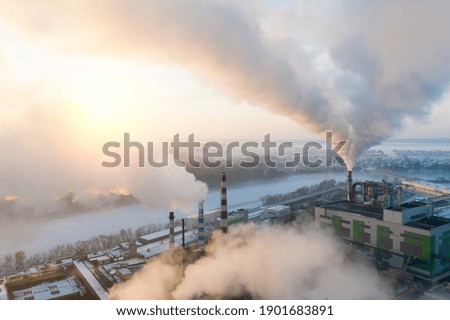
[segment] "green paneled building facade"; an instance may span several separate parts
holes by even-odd
[[[368,249],[367,251],[373,254],[380,263],[393,267],[404,269],[420,277],[432,279],[438,279],[450,275],[450,220],[433,215],[433,209],[430,204],[415,202],[406,203],[395,207],[385,208],[343,201],[334,203],[319,205],[315,207],[315,220],[317,225],[332,227],[339,236],[355,244]]]

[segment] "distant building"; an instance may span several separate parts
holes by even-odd
[[[343,238],[354,243],[371,249],[371,253],[375,256],[378,262],[394,267],[404,269],[420,277],[438,279],[450,275],[450,220],[433,215],[433,207],[424,203],[416,202],[405,203],[401,205],[387,208],[344,201],[315,206],[315,220],[317,225],[333,227],[337,234]]]
[[[145,245],[151,244],[156,242],[160,242],[164,240],[169,238],[169,229],[165,229],[157,232],[155,232],[138,238],[139,242]],[[182,233],[182,229],[181,226],[178,226],[174,228],[174,235],[178,235]]]
[[[269,219],[273,221],[271,222],[278,223],[282,222],[288,219],[291,212],[291,210],[289,206],[281,205],[277,205],[264,209],[262,212],[260,216],[260,220],[264,220]]]
[[[92,257],[88,259],[88,261],[94,264],[97,264],[102,265],[110,263],[111,259],[112,258],[105,254],[102,255],[93,257]]]
[[[228,226],[235,224],[243,223],[247,222],[249,218],[249,214],[247,210],[241,209],[240,210],[231,212],[228,213]],[[216,217],[216,218],[213,222],[213,228],[215,229],[219,229],[220,227],[220,217]],[[213,231],[206,228],[205,232],[207,236]]]

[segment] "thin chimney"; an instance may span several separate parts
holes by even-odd
[[[198,244],[200,248],[203,248],[205,244],[205,237],[204,218],[204,201],[200,201],[199,203],[198,214]]]
[[[170,212],[169,215],[169,246],[171,250],[174,246],[174,237],[175,239],[174,230],[174,212]]]
[[[352,182],[352,172],[353,171],[349,170],[347,172],[347,184],[346,197],[348,202],[352,202],[353,201]]]
[[[182,247],[185,248],[185,218],[183,218],[182,221]]]
[[[220,213],[221,221],[220,225],[223,233],[227,233],[228,227],[228,221],[227,200],[227,191],[226,184],[227,180],[226,173],[222,173],[221,176],[220,188],[221,192],[220,194],[221,202],[221,215]]]
[[[397,206],[399,206],[400,207],[402,203],[401,196],[402,189],[399,186],[397,189]]]

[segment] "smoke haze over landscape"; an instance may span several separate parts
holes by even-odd
[[[347,3],[342,1],[290,2],[274,7],[254,2],[197,1],[193,4],[175,0],[160,2],[137,1],[125,4],[119,1],[62,3],[54,1],[21,3],[11,2],[2,4],[4,28],[41,48],[70,56],[76,56],[86,52],[99,56],[135,58],[152,62],[175,63],[211,81],[232,99],[263,107],[302,123],[316,133],[332,131],[340,138],[350,142],[342,152],[349,167],[360,152],[390,137],[400,130],[406,118],[427,116],[433,102],[437,101],[448,88],[450,45],[448,37],[449,21],[446,14],[450,11],[448,1],[433,0],[432,4],[421,1],[393,1]],[[156,203],[140,191],[145,183],[129,177],[141,177],[140,173],[106,173],[99,176],[98,157],[89,133],[95,133],[96,128],[79,128],[76,123],[85,116],[68,97],[61,93],[55,80],[50,78],[46,87],[41,83],[48,76],[42,73],[39,82],[31,80],[19,85],[5,57],[3,82],[11,84],[3,88],[2,149],[7,158],[2,159],[2,168],[8,168],[2,194],[17,196],[36,203],[72,190],[126,188],[144,202]],[[170,197],[181,203],[196,201],[206,190],[197,183],[192,196],[183,194],[194,183],[192,177],[173,167],[164,173],[151,172],[149,179],[164,183],[167,176],[172,177],[170,187],[179,186],[182,191]],[[172,200],[161,198],[165,205]],[[46,180],[45,188],[38,182]]]
[[[87,58],[86,67],[90,67],[89,59],[134,59],[140,63],[177,65],[209,81],[233,101],[259,106],[298,122],[316,133],[332,130],[337,137],[351,142],[341,151],[350,169],[354,160],[362,151],[399,132],[406,119],[423,117],[430,113],[430,108],[448,89],[450,42],[448,38],[448,1],[433,0],[432,4],[419,1],[393,1],[347,3],[342,1],[288,2],[275,6],[253,2],[198,1],[190,3],[174,0],[161,2],[137,1],[125,4],[119,1],[79,1],[75,3],[45,2],[6,2],[1,5],[2,30],[1,81],[2,126],[0,130],[2,186],[0,192],[7,207],[17,203],[25,207],[27,212],[52,212],[59,209],[54,200],[74,191],[82,202],[92,190],[102,193],[118,190],[134,196],[151,207],[189,208],[206,194],[206,187],[180,168],[173,166],[158,170],[108,169],[99,167],[101,144],[116,137],[123,128],[145,127],[140,121],[141,113],[150,112],[149,119],[158,114],[158,107],[128,101],[119,106],[114,105],[113,90],[131,98],[124,87],[115,88],[119,83],[98,81],[85,88],[86,101],[72,95],[91,75],[86,68],[78,80],[75,76],[64,81],[58,78],[61,74],[22,57],[25,66],[18,64],[11,45],[21,48],[44,65],[49,61],[66,66],[68,74],[73,74],[65,59]],[[112,95],[104,102],[105,94],[102,90]],[[105,62],[105,77],[110,62]],[[36,46],[35,51],[26,46]]]
[[[0,2],[0,239],[2,243],[0,265],[1,277],[50,262],[65,270],[62,260],[69,260],[70,267],[81,267],[94,279],[100,271],[99,260],[116,265],[100,276],[101,287],[113,299],[302,299],[313,290],[321,290],[336,299],[385,299],[392,296],[388,282],[381,275],[387,263],[359,257],[351,245],[371,245],[374,252],[386,249],[403,274],[417,261],[438,254],[434,240],[445,235],[430,232],[450,215],[432,221],[433,202],[410,218],[433,226],[403,241],[415,227],[392,209],[391,220],[384,221],[385,208],[401,208],[405,201],[430,200],[403,187],[401,180],[426,180],[427,188],[440,195],[449,195],[428,183],[449,184],[448,118],[450,114],[450,0],[358,0],[272,1],[203,0],[125,1],[117,0],[41,1]],[[249,141],[256,137],[273,137],[275,141],[321,141],[331,131],[335,145],[341,140],[347,142],[339,152],[349,170],[355,169],[354,181],[349,171],[346,187],[343,168],[281,167],[280,163],[296,153],[277,156],[274,167],[241,168],[186,168],[178,166],[170,152],[167,167],[139,167],[136,147],[131,153],[131,166],[104,167],[106,143],[120,141],[119,153],[125,149],[125,135],[147,147],[152,142],[159,157],[161,144],[178,135],[184,142],[191,133],[201,141],[223,145],[230,141]],[[178,238],[182,218],[187,217],[185,234],[191,244],[202,243],[205,231],[207,245],[203,255],[191,248],[164,253],[166,247],[174,246],[175,234],[167,235],[167,212],[175,212]],[[345,203],[358,208],[330,208],[326,220],[350,245],[328,232],[308,222],[296,225],[294,219],[307,219],[319,203],[336,203],[347,196]],[[368,150],[404,133],[420,139],[401,149],[395,143],[386,150]],[[340,220],[333,219],[338,209],[350,216],[362,216],[347,222],[344,235]],[[438,145],[422,149],[420,138],[439,138],[447,138]],[[230,190],[216,188],[222,169]],[[327,148],[316,148],[310,159],[329,154]],[[205,201],[205,230],[202,213],[197,218],[198,202]],[[381,179],[382,183],[351,184],[356,181]],[[223,233],[217,231],[219,207]],[[136,264],[121,265],[125,259],[135,259]],[[382,245],[378,235],[384,233],[387,246]],[[273,206],[284,206],[272,215]]]
[[[236,298],[250,295],[253,299],[301,299],[304,293],[316,287],[325,288],[334,298],[347,299],[367,299],[384,298],[385,292],[375,270],[356,258],[351,260],[346,255],[346,248],[329,235],[307,223],[301,231],[293,227],[273,227],[251,224],[247,224],[230,228],[229,234],[224,235],[219,232],[214,233],[212,240],[206,249],[206,255],[193,263],[185,266],[179,261],[172,265],[167,262],[167,257],[158,258],[147,263],[143,270],[135,274],[130,281],[114,286],[110,292],[112,299],[217,299]]]

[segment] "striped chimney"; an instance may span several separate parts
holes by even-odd
[[[221,192],[220,196],[221,198],[221,214],[220,212],[221,221],[220,225],[223,233],[227,233],[228,225],[228,221],[227,200],[227,191],[226,184],[227,180],[226,173],[222,173],[221,176],[220,188]]]

